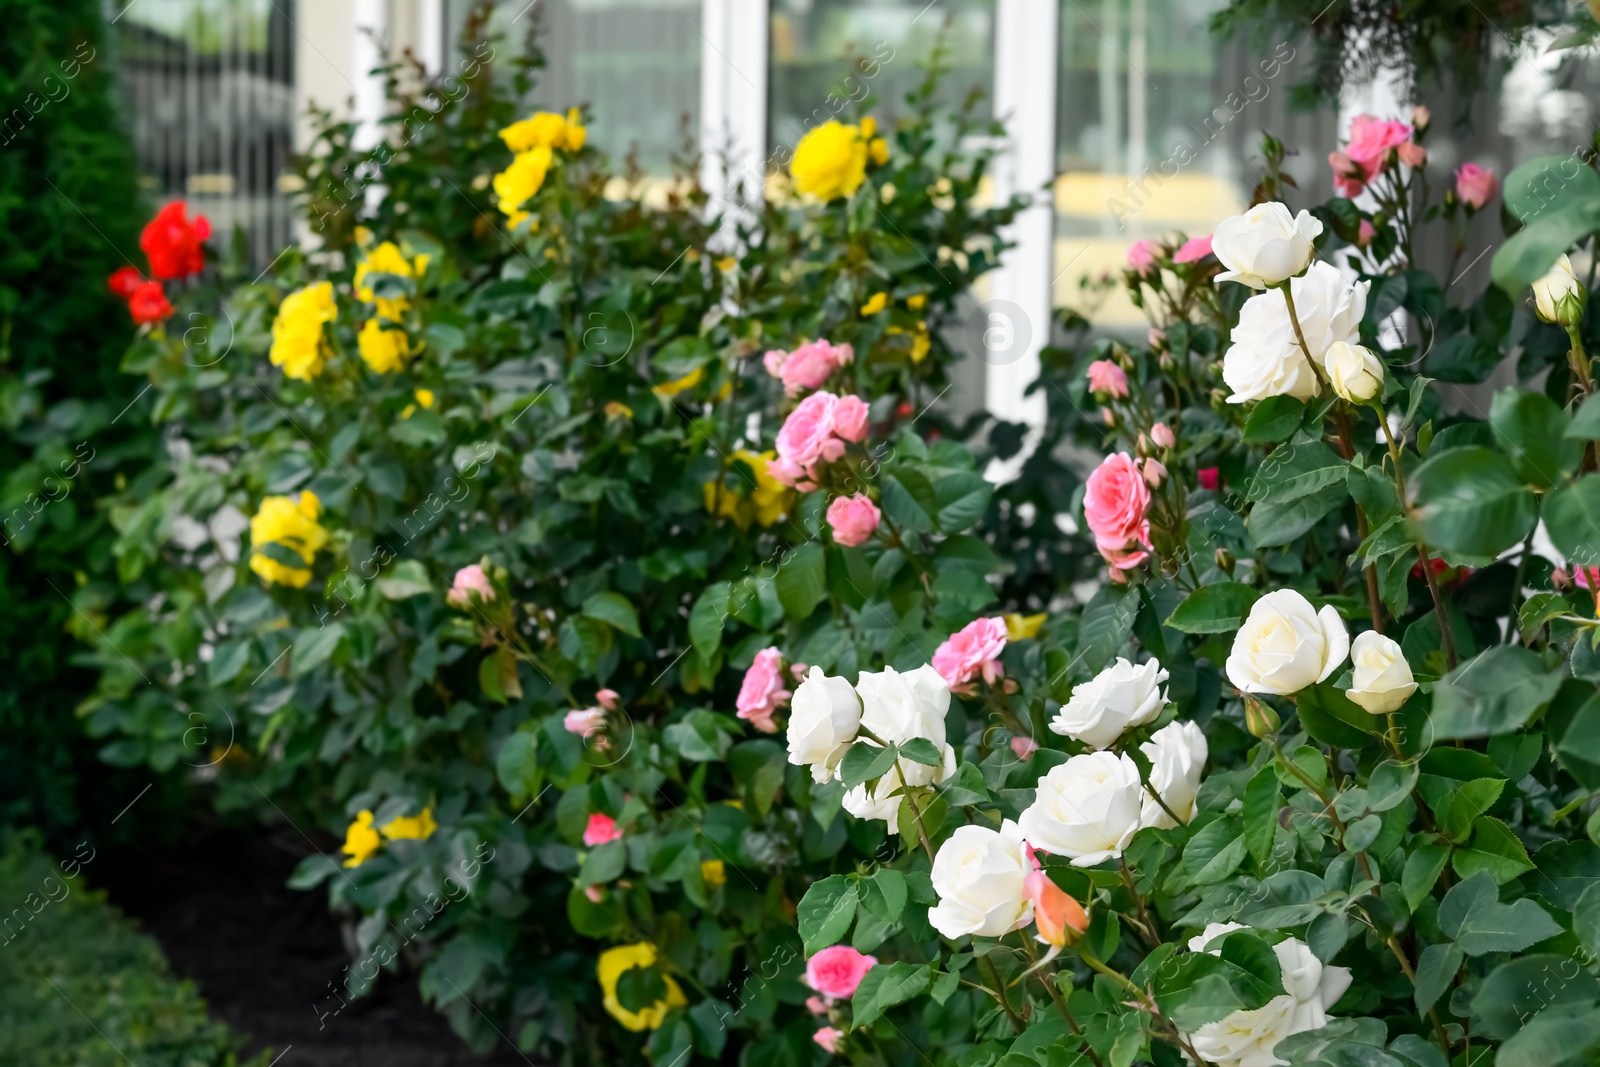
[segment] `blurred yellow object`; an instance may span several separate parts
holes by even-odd
[[[370,810],[363,810],[358,813],[357,819],[348,825],[346,839],[341,849],[347,856],[343,866],[350,868],[358,866],[372,856],[381,847],[381,840],[377,831],[372,828],[373,814]]]
[[[1009,642],[1035,638],[1048,615],[1044,613],[1027,616],[1015,613],[1003,615]]]
[[[730,481],[742,489],[748,484],[741,475],[731,471],[722,478],[703,483],[706,510],[718,516],[732,519],[743,529],[748,527],[752,520],[764,526],[771,526],[783,518],[791,502],[791,491],[768,472],[769,464],[777,457],[774,451],[759,453],[741,449],[734,452],[730,459],[747,467],[755,479],[755,484],[747,493],[737,492],[729,486]]]
[[[597,975],[604,994],[603,1005],[606,1011],[621,1023],[628,1030],[636,1032],[658,1029],[670,1008],[687,1005],[687,1000],[680,987],[670,975],[660,975],[666,989],[666,997],[637,1012],[624,1008],[617,996],[618,981],[626,971],[639,967],[653,967],[657,957],[657,948],[651,942],[640,942],[632,945],[612,947],[600,955],[597,967]]]
[[[288,496],[267,496],[250,522],[252,549],[250,568],[267,583],[303,588],[313,576],[310,568],[317,550],[324,546],[329,538],[327,532],[317,521],[321,511],[320,499],[308,489],[292,498]],[[269,543],[296,553],[307,565],[303,568],[287,565],[263,551]]]
[[[724,860],[716,859],[702,861],[700,866],[703,882],[710,888],[722,887],[726,882],[726,872]]]
[[[382,835],[391,840],[411,839],[418,840],[426,840],[435,832],[437,826],[431,814],[431,808],[424,808],[420,815],[395,818],[381,828]]]

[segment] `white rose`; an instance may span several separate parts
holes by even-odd
[[[792,700],[787,730],[788,762],[795,765],[810,765],[815,782],[826,782],[856,736],[861,717],[861,704],[855,690],[846,679],[826,676],[820,667],[813,667],[798,687]]]
[[[1383,362],[1368,348],[1338,340],[1328,348],[1324,358],[1324,367],[1334,392],[1343,399],[1355,403],[1367,402],[1382,391],[1385,371]]]
[[[1352,685],[1346,694],[1350,699],[1372,714],[1384,714],[1397,710],[1418,688],[1411,669],[1398,643],[1369,629],[1356,637],[1350,650],[1353,669]]]
[[[957,939],[965,935],[1000,937],[1032,920],[1033,907],[1023,883],[1032,869],[1022,832],[1015,822],[1004,819],[998,831],[977,825],[962,825],[940,846],[932,866],[931,881],[940,902],[927,913],[930,924],[947,938]]]
[[[885,821],[890,833],[898,833],[900,812],[905,799],[901,791],[905,788],[939,784],[956,773],[957,764],[955,750],[948,744],[941,744],[942,760],[940,766],[930,766],[903,758],[897,759],[894,766],[879,779],[876,788],[869,792],[865,782],[846,791],[841,804],[851,815],[864,820],[877,819]],[[878,747],[873,741],[863,739],[862,743]]]
[[[951,696],[947,683],[931,665],[924,665],[912,671],[903,674],[890,667],[881,672],[861,672],[856,687],[863,706],[861,726],[886,743],[899,744],[921,736],[939,746],[946,741],[945,719]]]
[[[1208,743],[1202,730],[1192,721],[1174,721],[1157,731],[1140,749],[1151,761],[1150,787],[1165,801],[1166,809],[1146,792],[1143,802],[1142,822],[1146,825],[1169,829],[1175,825],[1168,809],[1186,824],[1193,819],[1195,802],[1208,752]]]
[[[1280,966],[1285,993],[1274,998],[1261,1008],[1235,1012],[1220,1020],[1204,1025],[1187,1036],[1197,1054],[1218,1067],[1282,1067],[1288,1062],[1273,1055],[1277,1043],[1290,1035],[1324,1027],[1328,1020],[1327,1011],[1351,985],[1351,972],[1346,968],[1323,965],[1303,942],[1291,937],[1273,946]],[[1220,937],[1242,927],[1239,923],[1209,924],[1201,935],[1188,941],[1190,950],[1220,954]]]
[[[1297,320],[1309,350],[1305,353],[1319,366],[1324,366],[1327,351],[1337,342],[1356,343],[1359,339],[1359,327],[1365,313],[1370,280],[1350,285],[1337,268],[1327,263],[1319,262],[1311,265],[1304,276],[1294,279],[1291,286]],[[1280,294],[1275,294],[1283,307],[1287,324],[1287,303]]]
[[[1344,623],[1331,606],[1324,606],[1319,613],[1302,594],[1285,588],[1258,598],[1235,638],[1224,668],[1235,688],[1250,693],[1291,694],[1330,676],[1344,660],[1349,650],[1349,636]]]
[[[1243,305],[1223,362],[1223,379],[1233,392],[1228,402],[1241,403],[1282,394],[1306,400],[1319,394],[1321,386],[1314,366],[1323,366],[1329,349],[1338,342],[1357,343],[1370,282],[1348,285],[1335,267],[1320,261],[1290,283],[1300,330],[1298,335],[1282,292],[1265,292],[1252,297]],[[1307,348],[1300,347],[1299,335],[1304,334]]]
[[[1118,856],[1141,825],[1143,786],[1136,764],[1125,754],[1097,752],[1072,757],[1039,780],[1035,802],[1021,814],[1019,824],[1025,837],[1034,847],[1069,858],[1074,866],[1087,867]]]
[[[1563,253],[1546,274],[1532,283],[1536,314],[1544,322],[1575,326],[1581,320],[1586,294],[1583,287],[1574,275],[1569,257]]]
[[[1212,251],[1227,269],[1217,276],[1217,281],[1234,280],[1256,289],[1265,289],[1301,273],[1311,261],[1315,251],[1313,241],[1323,230],[1323,225],[1304,210],[1294,217],[1283,203],[1271,202],[1254,206],[1242,215],[1232,217],[1221,222],[1213,233]]]
[[[1153,659],[1142,665],[1135,665],[1119,656],[1113,664],[1105,668],[1091,680],[1076,687],[1068,701],[1049,724],[1051,731],[1078,740],[1096,749],[1107,749],[1128,729],[1150,722],[1160,714],[1168,699],[1159,686],[1169,677],[1158,661]]]

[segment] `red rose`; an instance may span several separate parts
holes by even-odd
[[[202,215],[191,220],[186,217],[186,203],[178,199],[165,205],[147,225],[141,235],[140,244],[149,259],[151,274],[157,279],[178,279],[201,271],[205,265],[201,243],[211,235],[210,222]]]
[[[174,309],[168,300],[160,283],[155,281],[146,281],[137,286],[129,299],[129,309],[134,322],[141,325],[160,322],[170,316]]]
[[[131,298],[134,293],[145,280],[137,269],[131,266],[124,266],[111,274],[107,280],[109,290],[125,300]]]

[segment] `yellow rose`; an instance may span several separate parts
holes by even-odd
[[[438,828],[431,814],[431,808],[425,808],[418,816],[397,817],[382,827],[382,834],[390,840],[410,839],[425,840]]]
[[[567,138],[567,119],[560,114],[552,112],[540,112],[500,130],[499,135],[508,148],[514,153],[524,153],[536,148],[553,148],[563,145]]]
[[[797,191],[825,201],[853,194],[865,180],[865,169],[868,156],[868,145],[861,137],[859,128],[831,120],[806,134],[796,146],[790,170]]]
[[[328,541],[327,531],[316,521],[321,511],[320,501],[313,492],[304,491],[295,498],[284,496],[268,496],[263,501],[250,523],[252,549],[250,568],[268,584],[280,584],[302,589],[313,575],[310,569],[316,552]],[[298,555],[306,565],[304,569],[283,563],[262,550],[268,544],[275,544]]]
[[[420,276],[424,271],[428,257],[423,254],[409,260],[397,245],[391,242],[385,241],[371,250],[356,267],[353,284],[357,297],[363,301],[380,304],[380,315],[385,304],[403,310],[406,305],[404,298],[389,298],[385,301],[378,298],[372,288],[364,283],[369,274],[389,274],[409,279]],[[385,315],[396,319],[399,315]]]
[[[669,974],[660,976],[666,988],[666,998],[637,1012],[630,1011],[622,1006],[617,996],[617,983],[625,972],[637,967],[652,967],[658,954],[655,946],[647,941],[631,945],[614,947],[603,952],[598,960],[597,973],[604,995],[603,1004],[605,1010],[629,1030],[637,1032],[659,1028],[670,1008],[687,1005],[687,1000],[680,987]]]
[[[308,381],[318,376],[323,369],[329,350],[323,332],[324,324],[336,321],[337,310],[331,282],[323,281],[305,287],[286,296],[281,304],[272,328],[273,341],[269,354],[270,363],[282,367],[287,377]]]
[[[362,810],[355,821],[349,824],[345,842],[340,850],[348,856],[343,865],[348,868],[358,866],[372,856],[382,845],[377,831],[372,828],[373,814],[370,810]]]
[[[527,216],[522,210],[523,204],[537,193],[543,184],[552,161],[552,151],[548,145],[539,145],[517,154],[507,169],[495,175],[492,182],[500,210],[513,220],[513,226]]]
[[[702,861],[700,868],[703,881],[708,888],[717,888],[726,884],[726,872],[724,860],[716,859]]]
[[[581,112],[579,108],[574,107],[569,109],[566,117],[565,134],[565,147],[572,152],[578,152],[583,148],[586,142],[586,129],[581,123]]]
[[[881,291],[876,293],[864,304],[860,308],[860,314],[864,317],[872,316],[882,311],[887,307],[888,299],[887,293]]]
[[[358,344],[360,356],[373,372],[383,374],[391,373],[402,368],[410,352],[409,338],[403,328],[385,328],[378,318],[366,320],[358,335]]]
[[[907,298],[906,303],[908,307],[914,310],[920,310],[927,304],[927,294],[917,294]]]
[[[417,388],[414,392],[414,403],[407,405],[401,412],[401,419],[408,419],[415,413],[419,406],[423,409],[431,409],[435,402],[435,394],[431,390],[424,388]]]
[[[707,511],[724,518],[732,518],[743,530],[753,520],[764,526],[771,526],[783,518],[791,502],[792,491],[768,472],[770,463],[777,457],[773,450],[758,454],[741,448],[732,454],[731,459],[748,467],[755,480],[754,487],[738,471],[730,471],[722,480],[714,479],[704,484],[703,491]]]

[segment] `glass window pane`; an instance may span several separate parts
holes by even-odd
[[[505,33],[505,47],[519,49],[530,19],[538,18],[547,67],[539,73],[528,106],[554,111],[585,103],[590,108],[589,143],[609,153],[617,165],[636,146],[640,164],[649,174],[669,174],[673,154],[683,156],[686,132],[691,144],[698,138],[702,38],[697,26],[700,4],[679,0],[543,0],[534,7],[525,0],[507,0],[495,6],[490,33]],[[466,0],[448,0],[446,68],[455,62],[460,31],[471,3]]]
[[[978,114],[990,117],[994,69],[994,0],[944,0],[931,4],[924,0],[772,0],[768,121],[768,149],[794,145],[804,133],[841,113],[847,120],[860,112],[855,104],[870,92],[873,114],[882,123],[892,123],[904,107],[905,95],[923,80],[923,64],[948,19],[951,31],[945,35],[950,69],[941,86],[940,98],[958,105],[975,85],[983,92]]]

